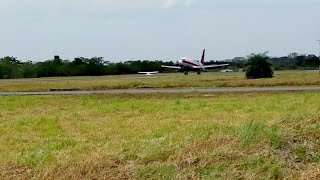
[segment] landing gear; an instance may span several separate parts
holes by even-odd
[[[184,75],[188,75],[188,72],[186,71],[185,70]]]
[[[201,75],[201,74],[200,70],[198,73],[197,71],[197,75]]]

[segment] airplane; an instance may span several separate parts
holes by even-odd
[[[169,66],[163,65],[160,67],[175,69],[181,72],[182,71],[184,71],[184,75],[188,75],[189,71],[195,71],[199,75],[202,73],[200,72],[205,72],[210,68],[214,68],[226,66],[230,65],[228,64],[210,65],[205,65],[205,50],[204,48],[201,59],[200,61],[192,60],[188,58],[182,58],[178,61],[178,65],[180,66]]]
[[[152,76],[159,73],[159,71],[154,71],[150,72],[138,72],[139,74],[143,74],[147,76]]]

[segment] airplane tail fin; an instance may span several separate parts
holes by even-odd
[[[205,63],[205,48],[203,51],[202,57],[200,62],[202,62],[200,63],[204,65]]]

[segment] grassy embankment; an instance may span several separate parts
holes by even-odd
[[[43,96],[21,97],[0,97],[0,179],[34,178],[38,179],[78,179],[83,178],[94,179],[109,178],[120,179],[126,178],[157,179],[216,178],[271,179],[284,178],[295,179],[299,178],[312,179],[320,179],[320,93],[304,92],[306,93],[285,93],[233,94],[229,95],[223,94],[206,96],[202,94],[188,95],[166,95],[130,96],[124,95],[115,97],[107,96]]]
[[[142,75],[109,76],[95,77],[67,77],[28,79],[6,80],[0,80],[0,91],[39,91],[62,90],[99,90],[114,89],[161,88],[201,88],[234,87],[257,87],[280,86],[316,86],[320,85],[320,77],[317,71],[280,71],[275,73],[275,78],[270,79],[246,80],[244,73],[204,73],[200,76],[193,74],[186,76],[180,73],[164,74],[160,74],[159,76],[149,77],[145,77]]]

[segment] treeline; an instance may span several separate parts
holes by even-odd
[[[129,61],[125,62],[113,63],[106,61],[101,57],[86,58],[82,57],[76,58],[72,61],[66,60],[62,60],[59,56],[55,56],[53,60],[49,60],[42,62],[30,62],[32,61],[23,62],[14,57],[8,56],[0,59],[0,79],[27,78],[44,77],[67,76],[90,76],[111,75],[134,74],[140,71],[162,71],[166,70],[160,66],[164,64],[167,65],[173,65],[173,62],[153,61],[142,60],[134,61]]]
[[[90,76],[111,75],[134,74],[138,73],[140,71],[158,71],[162,72],[167,71],[169,72],[173,70],[162,68],[161,65],[174,65],[174,62],[167,62],[159,60],[155,61],[142,60],[132,61],[113,63],[105,60],[101,57],[86,58],[82,57],[76,58],[72,61],[68,60],[62,60],[59,56],[55,56],[54,59],[42,62],[22,61],[14,57],[6,57],[0,58],[0,79],[27,78],[43,77],[66,76]],[[290,54],[290,55],[282,57],[273,57],[269,60],[275,70],[288,70],[311,69],[316,69],[319,65],[319,60],[317,56],[313,55],[306,55],[295,53]],[[216,64],[227,63],[231,64],[227,68],[235,70],[244,69],[248,58],[242,57],[237,57],[233,59],[221,61],[210,61],[205,64]]]
[[[270,62],[272,63],[276,71],[277,70],[291,70],[310,69],[316,69],[319,67],[320,63],[319,58],[315,55],[300,55],[296,53],[293,53],[288,56],[283,57],[279,57],[271,58]]]
[[[310,54],[309,55],[294,53],[292,53],[287,56],[279,57],[270,57],[269,63],[270,62],[273,66],[274,70],[307,70],[316,69],[319,67],[320,63],[319,59],[316,55]],[[229,69],[244,69],[247,61],[247,57],[236,57],[236,58],[229,60],[224,61],[224,63],[228,63],[230,64]],[[215,63],[215,61],[210,61],[212,62],[207,62],[210,63]]]

